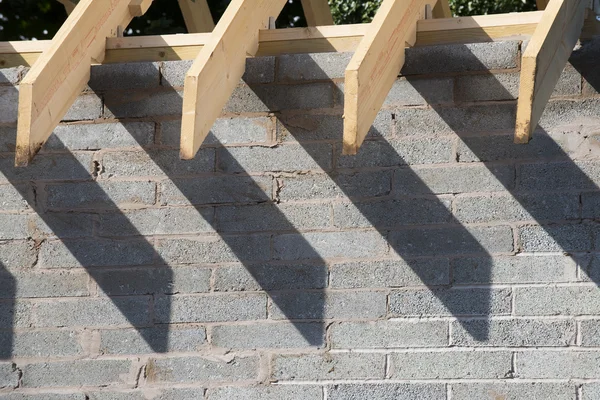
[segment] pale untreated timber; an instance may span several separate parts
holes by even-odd
[[[426,5],[435,6],[436,0],[409,0],[405,1],[389,0],[384,0],[364,37],[345,71],[343,153],[352,155],[357,153],[386,97],[404,64],[406,43],[413,46],[417,36],[417,21],[423,18]]]
[[[334,24],[332,14],[327,0],[301,0],[306,20],[308,26],[325,26]]]
[[[70,15],[72,13],[76,6],[78,2],[78,0],[56,0],[64,6],[67,13],[67,15]]]
[[[550,0],[536,0],[537,9],[540,10],[545,10],[549,1]]]
[[[179,5],[183,16],[186,27],[189,33],[197,33],[210,32],[216,27],[206,0],[178,0]]]
[[[185,159],[193,158],[226,103],[245,72],[246,56],[256,56],[259,44],[259,30],[268,26],[269,17],[280,15],[286,0],[233,0],[219,21],[206,44],[199,54],[186,76],[184,84],[181,141],[181,157]]]
[[[452,13],[449,4],[448,0],[438,0],[438,1],[434,8],[433,9],[433,17],[436,18],[450,18],[452,17]]]
[[[522,63],[515,135],[515,143],[527,143],[530,139],[533,131],[537,125],[548,101],[581,33],[583,25],[587,0],[550,0],[540,22],[523,55]]]
[[[119,24],[128,23],[133,18],[132,11],[138,13],[144,11],[152,0],[114,0],[108,1],[82,0],[68,18],[20,84],[16,155],[15,162],[17,166],[27,165],[47,139],[88,82],[92,63],[102,62],[105,54],[106,37],[115,35]]]
[[[543,11],[470,17],[461,17],[446,19],[420,20],[417,24],[417,39],[416,46],[452,43],[471,43],[510,39],[529,39],[541,18]],[[257,56],[303,53],[332,52],[354,52],[368,29],[370,24],[358,24],[272,30],[260,30],[259,35],[259,47]],[[103,63],[155,61],[194,60],[209,39],[210,33],[195,34],[108,38],[106,42],[106,54]],[[0,42],[0,67],[31,66],[43,51],[49,48],[51,41],[16,41],[14,42]],[[585,32],[600,32],[596,19],[587,19]]]

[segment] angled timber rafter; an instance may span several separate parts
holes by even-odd
[[[438,0],[437,3],[433,9],[433,17],[436,18],[451,18],[452,14],[448,0]]]
[[[515,134],[515,143],[528,143],[538,123],[565,66],[580,36],[583,27],[586,7],[589,4],[587,0],[550,0],[536,29],[523,55]]]
[[[268,27],[269,17],[278,16],[287,0],[233,0],[219,21],[206,44],[200,52],[186,76],[184,86],[181,141],[181,157],[185,159],[193,158],[226,103],[245,72],[246,57],[256,55],[259,44],[259,30]]]
[[[20,84],[17,135],[17,143],[15,163],[18,167],[27,165],[42,146],[88,82],[92,63],[101,62],[105,56],[106,38],[115,35],[118,27],[129,24],[132,18],[144,14],[153,0],[82,0],[74,10],[52,40],[49,48],[43,52]]]
[[[332,14],[327,0],[301,0],[302,5],[307,23],[308,26],[326,26],[334,24]]]
[[[178,0],[179,5],[183,16],[186,27],[189,33],[199,33],[210,32],[216,27],[206,0]]]
[[[414,45],[417,37],[417,21],[423,18],[426,5],[434,6],[437,0],[410,0],[404,1],[384,0],[363,39],[358,47],[345,72],[343,153],[350,155],[356,154],[367,134],[376,116],[404,63],[405,57],[405,44]]]
[[[63,4],[67,13],[67,15],[70,15],[72,13],[76,6],[79,1],[80,0],[56,0],[60,3]]]

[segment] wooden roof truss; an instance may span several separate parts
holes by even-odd
[[[287,0],[233,0],[215,26],[205,0],[178,0],[189,34],[137,37],[117,37],[135,16],[142,16],[153,0],[57,0],[64,5],[70,16],[51,41],[0,43],[0,64],[5,67],[24,64],[33,66],[20,84],[17,137],[16,166],[26,166],[42,146],[89,81],[91,65],[97,63],[194,59],[185,79],[181,139],[181,158],[193,158],[244,73],[246,57],[269,55],[331,51],[355,52],[345,72],[343,152],[348,155],[357,153],[403,65],[406,47],[425,44],[477,42],[519,37],[531,38],[523,57],[515,134],[515,143],[527,143],[582,31],[589,36],[600,33],[599,22],[594,18],[586,18],[586,10],[598,0],[537,0],[538,7],[544,11],[472,17],[452,18],[447,0],[384,0],[371,24],[335,26],[326,0],[302,0],[309,28],[269,29],[269,22],[278,16]],[[201,101],[209,96],[210,102]]]

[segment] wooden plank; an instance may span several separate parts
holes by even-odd
[[[448,0],[438,0],[438,1],[434,8],[433,9],[433,18],[452,18],[452,14]]]
[[[64,6],[67,13],[67,15],[70,15],[72,13],[76,6],[78,2],[78,0],[56,0]]]
[[[315,26],[325,26],[334,24],[332,14],[327,0],[301,0],[302,5],[307,23],[308,27]]]
[[[580,35],[582,30],[587,0],[551,0],[548,5],[538,26],[524,53],[522,61],[519,96],[517,108],[517,119],[515,133],[515,143],[524,143],[528,142],[541,117],[545,107],[554,89]]]
[[[459,17],[447,19],[420,20],[417,24],[417,46],[450,43],[471,43],[510,39],[529,39],[543,15],[542,11],[469,17]],[[272,30],[260,30],[259,35],[259,47],[257,56],[261,56],[300,53],[335,52],[354,52],[369,28],[369,24],[344,25]],[[210,33],[196,34],[128,37],[120,38],[108,38],[106,42],[106,55],[102,63],[116,63],[123,62],[194,60],[209,39]],[[47,40],[30,41],[0,42],[0,67],[31,66],[44,50],[49,48],[51,41]],[[594,17],[585,21],[591,32],[600,32]]]
[[[216,27],[206,0],[178,0],[180,8],[182,12],[187,29],[189,33],[199,33],[210,32]]]
[[[129,7],[132,0],[114,0],[108,1],[82,0],[57,33],[46,50],[42,53],[20,85],[16,157],[15,162],[17,166],[27,165],[44,143],[88,82],[90,75],[90,67],[93,62],[101,62],[104,57],[106,41],[106,37],[115,35],[119,24],[130,21],[133,17]],[[135,7],[144,7],[152,0],[145,0],[140,3],[136,3]]]
[[[358,47],[345,72],[343,153],[352,155],[357,153],[386,97],[404,64],[406,43],[413,45],[417,35],[417,21],[423,17],[426,5],[435,6],[435,0],[412,0],[408,1],[384,0],[363,40]]]
[[[278,16],[287,0],[233,0],[213,31],[208,42],[200,52],[186,76],[184,86],[181,145],[181,157],[185,159],[193,158],[207,135],[210,129],[245,72],[246,57],[256,55],[259,42],[259,30],[266,27],[270,16]]]

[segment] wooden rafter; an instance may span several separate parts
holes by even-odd
[[[42,146],[83,89],[89,80],[91,65],[102,61],[105,55],[106,38],[115,35],[119,25],[128,24],[134,16],[143,14],[153,0],[114,0],[108,1],[82,0],[54,37],[50,45],[41,55],[20,84],[16,157],[15,162],[17,166],[27,165]]]
[[[525,51],[522,61],[519,97],[517,109],[517,119],[515,133],[515,143],[524,143],[528,142],[541,117],[545,107],[554,89],[580,35],[583,25],[587,0],[550,0],[540,22]]]
[[[423,18],[426,5],[435,6],[435,0],[414,0],[406,1],[384,0],[379,9],[365,36],[358,47],[345,72],[343,153],[352,155],[357,153],[387,95],[398,75],[405,60],[405,44],[414,45],[417,37],[417,21]]]
[[[549,1],[550,0],[536,0],[536,5],[538,10],[545,10]]]
[[[206,0],[178,0],[179,5],[183,15],[186,27],[189,33],[197,33],[210,32],[216,27]]]
[[[181,156],[185,159],[193,158],[226,103],[245,72],[246,57],[256,55],[259,44],[259,30],[268,26],[269,17],[278,16],[287,0],[233,0],[219,21],[205,46],[200,52],[186,76],[184,86],[181,143]]]
[[[473,43],[516,38],[529,39],[540,21],[543,13],[537,11],[514,14],[504,14],[444,19],[420,20],[417,24],[417,39],[416,46],[450,43]],[[369,28],[368,23],[367,24],[345,25],[273,30],[260,30],[259,35],[259,47],[257,56],[261,56],[300,53],[337,52],[354,52]],[[106,42],[106,52],[103,63],[154,61],[194,60],[210,38],[210,34],[202,34],[172,35],[108,38]],[[49,48],[51,40],[31,41],[0,42],[0,67],[31,66],[43,52]],[[594,18],[585,21],[598,25]]]
[[[327,0],[301,0],[306,20],[308,26],[322,26],[333,25],[333,19],[331,11]]]
[[[433,9],[433,17],[436,18],[451,18],[452,14],[448,0],[438,0],[437,3]]]
[[[70,15],[72,13],[76,6],[79,0],[56,0],[64,6],[67,13],[67,15]]]

